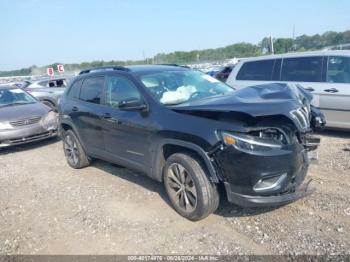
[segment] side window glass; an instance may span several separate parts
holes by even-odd
[[[68,97],[74,99],[78,99],[79,97],[80,88],[82,83],[82,80],[78,80],[74,82],[71,87],[68,93]]]
[[[323,57],[300,57],[298,58],[287,58],[283,59],[283,63],[282,67],[281,78],[282,81],[290,81],[313,82],[322,82],[322,67]]]
[[[66,85],[65,80],[63,79],[58,79],[56,82],[56,87],[65,87]]]
[[[131,99],[138,99],[142,98],[136,86],[129,80],[124,77],[118,76],[111,76],[106,78],[106,104],[112,107],[118,107],[119,103],[124,100]]]
[[[272,78],[271,80],[276,81],[280,81],[280,77],[281,67],[282,59],[276,59],[274,65],[273,71]]]
[[[48,81],[41,81],[43,82],[38,82],[38,86],[39,85],[43,87],[49,86],[48,85]]]
[[[350,57],[349,57],[330,56],[328,60],[327,81],[327,82],[334,83],[350,83]]]
[[[85,79],[82,85],[80,95],[80,100],[87,102],[98,104],[100,104],[104,86],[104,78],[102,77],[91,77],[93,78],[89,78]]]
[[[236,79],[239,80],[248,80],[263,81],[267,81],[271,80],[274,63],[275,60],[271,59],[269,60],[265,60],[250,62],[245,62],[239,72]]]

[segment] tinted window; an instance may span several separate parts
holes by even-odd
[[[79,94],[81,85],[82,84],[82,80],[77,80],[79,81],[75,81],[71,87],[69,91],[68,96],[69,98],[73,98],[75,99],[79,98]]]
[[[312,82],[322,82],[322,67],[323,57],[300,57],[298,58],[287,58],[283,59],[281,78],[282,81],[291,81]]]
[[[282,59],[276,59],[274,65],[273,71],[272,78],[271,80],[276,81],[274,80],[278,81],[280,80],[280,76],[281,70]]]
[[[244,63],[238,74],[236,79],[239,80],[263,80],[267,81],[271,80],[274,63],[275,60],[271,59],[273,60],[264,60]]]
[[[350,57],[340,57],[330,56],[328,60],[327,81],[327,82],[336,83],[350,83]]]
[[[139,92],[136,86],[129,80],[124,77],[116,76],[111,76],[106,78],[106,104],[111,106],[114,107],[118,107],[119,103],[124,100],[131,99],[131,98],[140,99],[141,97]]]
[[[80,99],[87,102],[98,104],[100,104],[103,91],[104,83],[104,78],[102,77],[94,77],[92,78],[88,78],[84,80],[81,90],[80,95]]]
[[[226,73],[229,74],[233,69],[233,67],[227,66],[229,67],[225,67],[222,71],[222,73]]]
[[[58,79],[60,80],[56,80],[56,87],[65,87],[66,85],[66,80],[62,79]]]

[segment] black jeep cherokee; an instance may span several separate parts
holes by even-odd
[[[59,107],[61,132],[63,140],[64,151],[69,165],[74,168],[82,168],[89,165],[91,159],[98,158],[139,171],[160,182],[164,183],[166,191],[175,210],[183,216],[192,220],[202,219],[216,210],[219,204],[219,188],[224,188],[229,201],[242,206],[269,206],[286,204],[302,197],[310,192],[306,186],[300,186],[304,179],[308,168],[308,152],[318,146],[319,140],[310,135],[310,123],[314,114],[314,121],[322,122],[322,115],[310,106],[310,95],[298,87],[281,84],[271,84],[251,87],[235,91],[230,87],[203,73],[179,66],[153,65],[152,66],[106,67],[82,71],[70,84],[60,101]]]

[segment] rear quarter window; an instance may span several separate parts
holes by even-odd
[[[328,60],[327,77],[327,82],[334,83],[350,83],[350,57],[332,56],[330,56]]]
[[[274,64],[275,60],[273,59],[268,59],[270,60],[265,60],[255,61],[245,62],[242,66],[237,75],[236,80],[244,80],[267,81],[271,80],[273,71]]]

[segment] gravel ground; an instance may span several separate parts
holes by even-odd
[[[181,217],[170,207],[162,185],[134,172],[113,166],[103,161],[97,161],[90,167],[80,170],[73,170],[66,164],[60,141],[53,140],[0,151],[0,254],[216,254],[350,254],[350,134],[343,132],[328,131],[321,134],[322,144],[318,151],[320,163],[311,166],[308,177],[313,179],[312,186],[317,189],[314,194],[302,200],[277,209],[245,209],[229,204],[224,199],[216,213],[199,222],[191,222]]]

